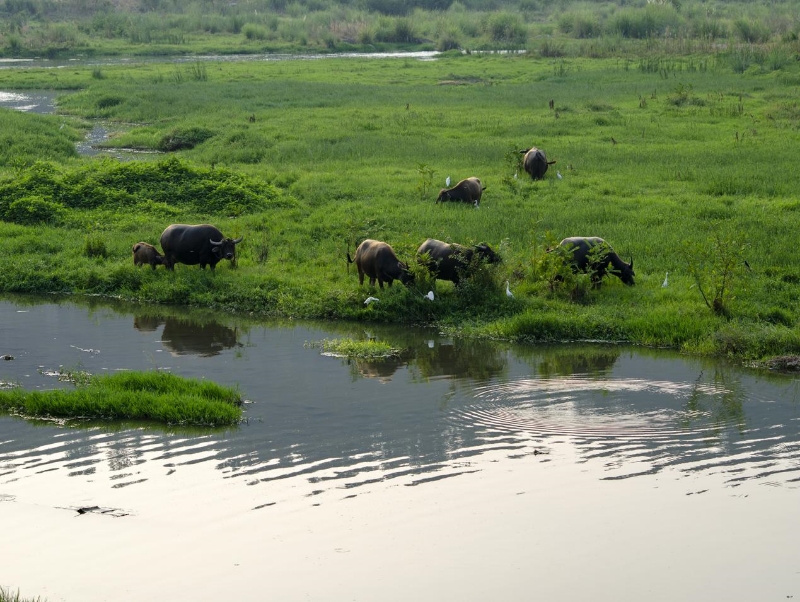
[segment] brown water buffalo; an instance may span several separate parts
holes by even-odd
[[[134,265],[140,267],[141,265],[148,264],[155,270],[157,265],[163,265],[164,261],[164,257],[160,254],[154,246],[145,242],[137,242],[132,248]]]
[[[544,151],[536,147],[531,148],[519,152],[524,154],[523,165],[525,171],[530,175],[533,180],[539,180],[543,179],[548,169],[548,166],[557,162],[555,161],[547,161],[546,156]]]
[[[164,264],[169,270],[173,270],[175,263],[181,263],[189,265],[199,265],[203,270],[208,264],[213,272],[217,263],[223,259],[229,260],[235,264],[235,246],[242,241],[243,237],[237,239],[225,238],[217,228],[208,224],[196,225],[174,224],[167,227],[162,234],[160,241],[164,254]]]
[[[558,246],[572,251],[571,262],[573,271],[592,272],[592,280],[595,286],[599,286],[600,282],[607,272],[619,277],[627,285],[634,285],[634,274],[632,257],[629,263],[625,263],[613,249],[604,239],[597,237],[570,237],[562,240]]]
[[[359,283],[363,285],[365,274],[369,279],[369,284],[374,287],[376,279],[381,289],[386,281],[390,287],[394,280],[400,280],[404,285],[413,281],[413,275],[409,273],[407,264],[400,262],[391,246],[384,242],[368,239],[360,244],[355,253],[355,258],[351,259],[348,251],[347,256],[348,263],[356,263],[359,276]]]
[[[483,243],[470,247],[429,238],[417,249],[417,257],[437,279],[448,280],[457,285],[462,278],[469,276],[469,270],[476,266],[473,262],[475,259],[489,263],[497,263],[502,260],[488,245]],[[427,253],[427,261],[422,257]]]
[[[461,202],[472,204],[477,207],[479,204],[485,187],[481,183],[480,179],[476,177],[471,177],[460,181],[454,187],[447,189],[442,189],[437,198],[436,203],[448,201]]]

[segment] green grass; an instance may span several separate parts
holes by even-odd
[[[43,602],[43,599],[39,597],[33,598],[28,598],[22,597],[19,591],[13,592],[9,589],[0,586],[0,602]]]
[[[210,382],[187,379],[165,372],[125,372],[109,376],[93,376],[73,379],[77,385],[75,389],[59,389],[43,391],[27,391],[17,388],[0,391],[0,410],[29,417],[67,419],[155,421],[171,425],[224,426],[237,424],[241,417],[241,397],[237,389],[221,386]]]
[[[343,338],[339,339],[326,339],[319,341],[306,344],[311,347],[320,347],[324,353],[351,358],[368,359],[380,359],[399,354],[400,350],[394,348],[388,343],[384,341],[372,340],[360,341],[348,338]]]
[[[796,99],[800,73],[797,63],[738,72],[721,53],[629,59],[539,59],[528,56],[446,56],[435,61],[327,59],[314,61],[206,63],[206,78],[174,77],[183,65],[151,64],[104,67],[102,79],[81,66],[59,71],[59,84],[74,91],[60,98],[61,119],[83,123],[89,118],[111,119],[125,130],[109,144],[155,148],[176,131],[192,134],[193,147],[132,162],[72,158],[24,163],[0,172],[0,256],[12,258],[0,272],[0,292],[63,292],[116,296],[144,303],[190,305],[281,317],[337,319],[432,325],[449,332],[522,341],[611,340],[747,359],[800,351],[800,311],[796,302],[800,275],[800,249],[790,237],[800,224],[800,172],[795,168],[800,129]],[[348,269],[344,254],[366,237],[387,241],[414,270],[415,249],[428,237],[468,244],[487,242],[503,256],[503,264],[486,268],[459,288],[439,281],[433,304],[422,296],[434,285],[418,271],[418,285],[374,291],[358,285],[354,269]],[[174,273],[133,268],[130,247],[140,240],[156,244],[167,224],[213,222],[228,236],[242,237],[236,267],[222,262],[214,273],[180,265]],[[634,257],[637,285],[629,289],[612,277],[596,291],[578,277],[556,282],[544,249],[573,234],[603,236],[625,260]],[[447,175],[454,181],[474,174],[487,186],[480,208],[433,203]],[[543,147],[554,164],[543,181],[533,182],[517,169],[518,149]],[[52,70],[0,70],[0,88],[49,86]],[[31,125],[16,114],[9,117],[22,132]],[[506,279],[516,296],[504,296]],[[382,301],[364,306],[368,294]],[[669,271],[669,287],[660,287]]]

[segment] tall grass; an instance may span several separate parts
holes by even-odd
[[[621,49],[680,50],[686,55],[724,43],[764,44],[779,40],[797,39],[798,17],[794,4],[784,1],[769,5],[719,3],[713,6],[697,1],[630,3],[624,1],[588,3],[578,0],[550,3],[533,0],[497,0],[490,2],[370,0],[358,3],[329,0],[254,0],[201,7],[189,0],[135,0],[113,10],[74,0],[55,3],[39,0],[0,4],[0,22],[8,24],[0,39],[0,56],[53,56],[82,53],[191,54],[244,52],[369,50],[403,48],[491,50],[516,48],[565,47],[570,56],[587,56],[622,40]],[[588,39],[599,43],[586,45],[569,42]],[[646,45],[630,45],[627,41],[645,41]]]

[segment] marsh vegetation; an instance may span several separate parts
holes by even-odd
[[[525,341],[608,340],[675,348],[694,353],[761,358],[800,350],[797,302],[799,252],[789,236],[798,226],[798,63],[769,60],[770,52],[797,53],[792,41],[772,47],[754,44],[699,54],[586,59],[530,55],[440,55],[435,61],[330,58],[318,61],[181,63],[0,71],[0,88],[63,89],[57,117],[0,112],[13,137],[0,161],[0,253],[4,258],[0,290],[7,292],[64,292],[118,296],[143,303],[183,304],[296,318],[348,319],[434,325],[447,332]],[[182,265],[173,273],[133,267],[131,245],[141,240],[155,245],[167,224],[213,222],[227,237],[243,237],[235,266],[225,264],[213,274]],[[603,236],[625,260],[635,258],[636,287],[626,287],[614,278],[593,289],[590,274],[572,274],[545,252],[563,237]],[[427,237],[469,245],[486,242],[504,258],[502,264],[484,266],[458,286],[431,280],[413,259],[417,248]],[[348,268],[345,257],[365,237],[387,241],[418,276],[414,287],[395,286],[381,294],[381,303],[363,304],[370,292]],[[72,143],[95,119],[125,126],[108,146],[171,151],[129,162],[77,157]],[[486,189],[478,209],[460,203],[434,204],[439,188],[469,176],[479,176]],[[520,150],[536,144],[555,163],[542,181],[531,181],[520,168]],[[753,61],[743,73],[735,61],[745,50]],[[515,297],[504,294],[507,279]],[[436,302],[424,297],[434,287]]]
[[[0,411],[35,418],[59,419],[155,421],[171,425],[226,426],[237,424],[241,418],[241,395],[235,388],[219,386],[215,383],[183,378],[167,372],[125,372],[112,375],[92,375],[79,371],[65,371],[62,379],[75,383],[72,389],[53,389],[41,391],[30,391],[15,387],[0,391]]]

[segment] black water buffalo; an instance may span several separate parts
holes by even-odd
[[[607,272],[619,277],[625,285],[634,285],[634,279],[633,260],[626,264],[604,239],[597,237],[570,237],[562,240],[558,246],[572,251],[571,261],[573,270],[586,272],[591,270],[593,282],[597,287]]]
[[[181,263],[189,265],[199,264],[203,270],[207,264],[213,271],[218,262],[225,258],[235,263],[235,246],[242,241],[243,237],[236,239],[225,238],[217,228],[208,224],[196,225],[174,224],[167,227],[161,235],[160,243],[164,253],[164,266],[173,271],[175,263]]]
[[[457,285],[462,277],[469,276],[468,272],[475,259],[489,263],[498,263],[502,259],[485,243],[469,247],[453,243],[446,243],[442,241],[428,238],[418,249],[417,256],[419,261],[423,261],[428,270],[438,279],[451,281]],[[423,256],[427,254],[428,260],[424,261]]]
[[[481,183],[480,179],[476,177],[472,177],[459,181],[454,187],[447,189],[442,189],[437,198],[436,203],[448,201],[461,202],[472,204],[477,207],[479,205],[483,190],[485,190]]]
[[[557,162],[555,161],[547,161],[544,151],[536,147],[531,148],[519,152],[524,154],[523,165],[526,172],[530,175],[533,180],[539,180],[543,179],[548,169],[548,166]]]
[[[164,258],[157,250],[154,246],[144,242],[139,242],[132,246],[134,266],[140,266],[144,264],[149,264],[154,271],[157,265],[164,265]]]
[[[381,289],[386,281],[390,287],[394,280],[400,280],[404,285],[413,281],[413,276],[408,270],[407,264],[400,262],[391,246],[384,242],[368,239],[360,244],[355,253],[355,258],[351,259],[348,251],[347,256],[348,263],[356,263],[359,276],[359,283],[363,285],[365,274],[369,279],[369,284],[374,287],[376,279]]]

